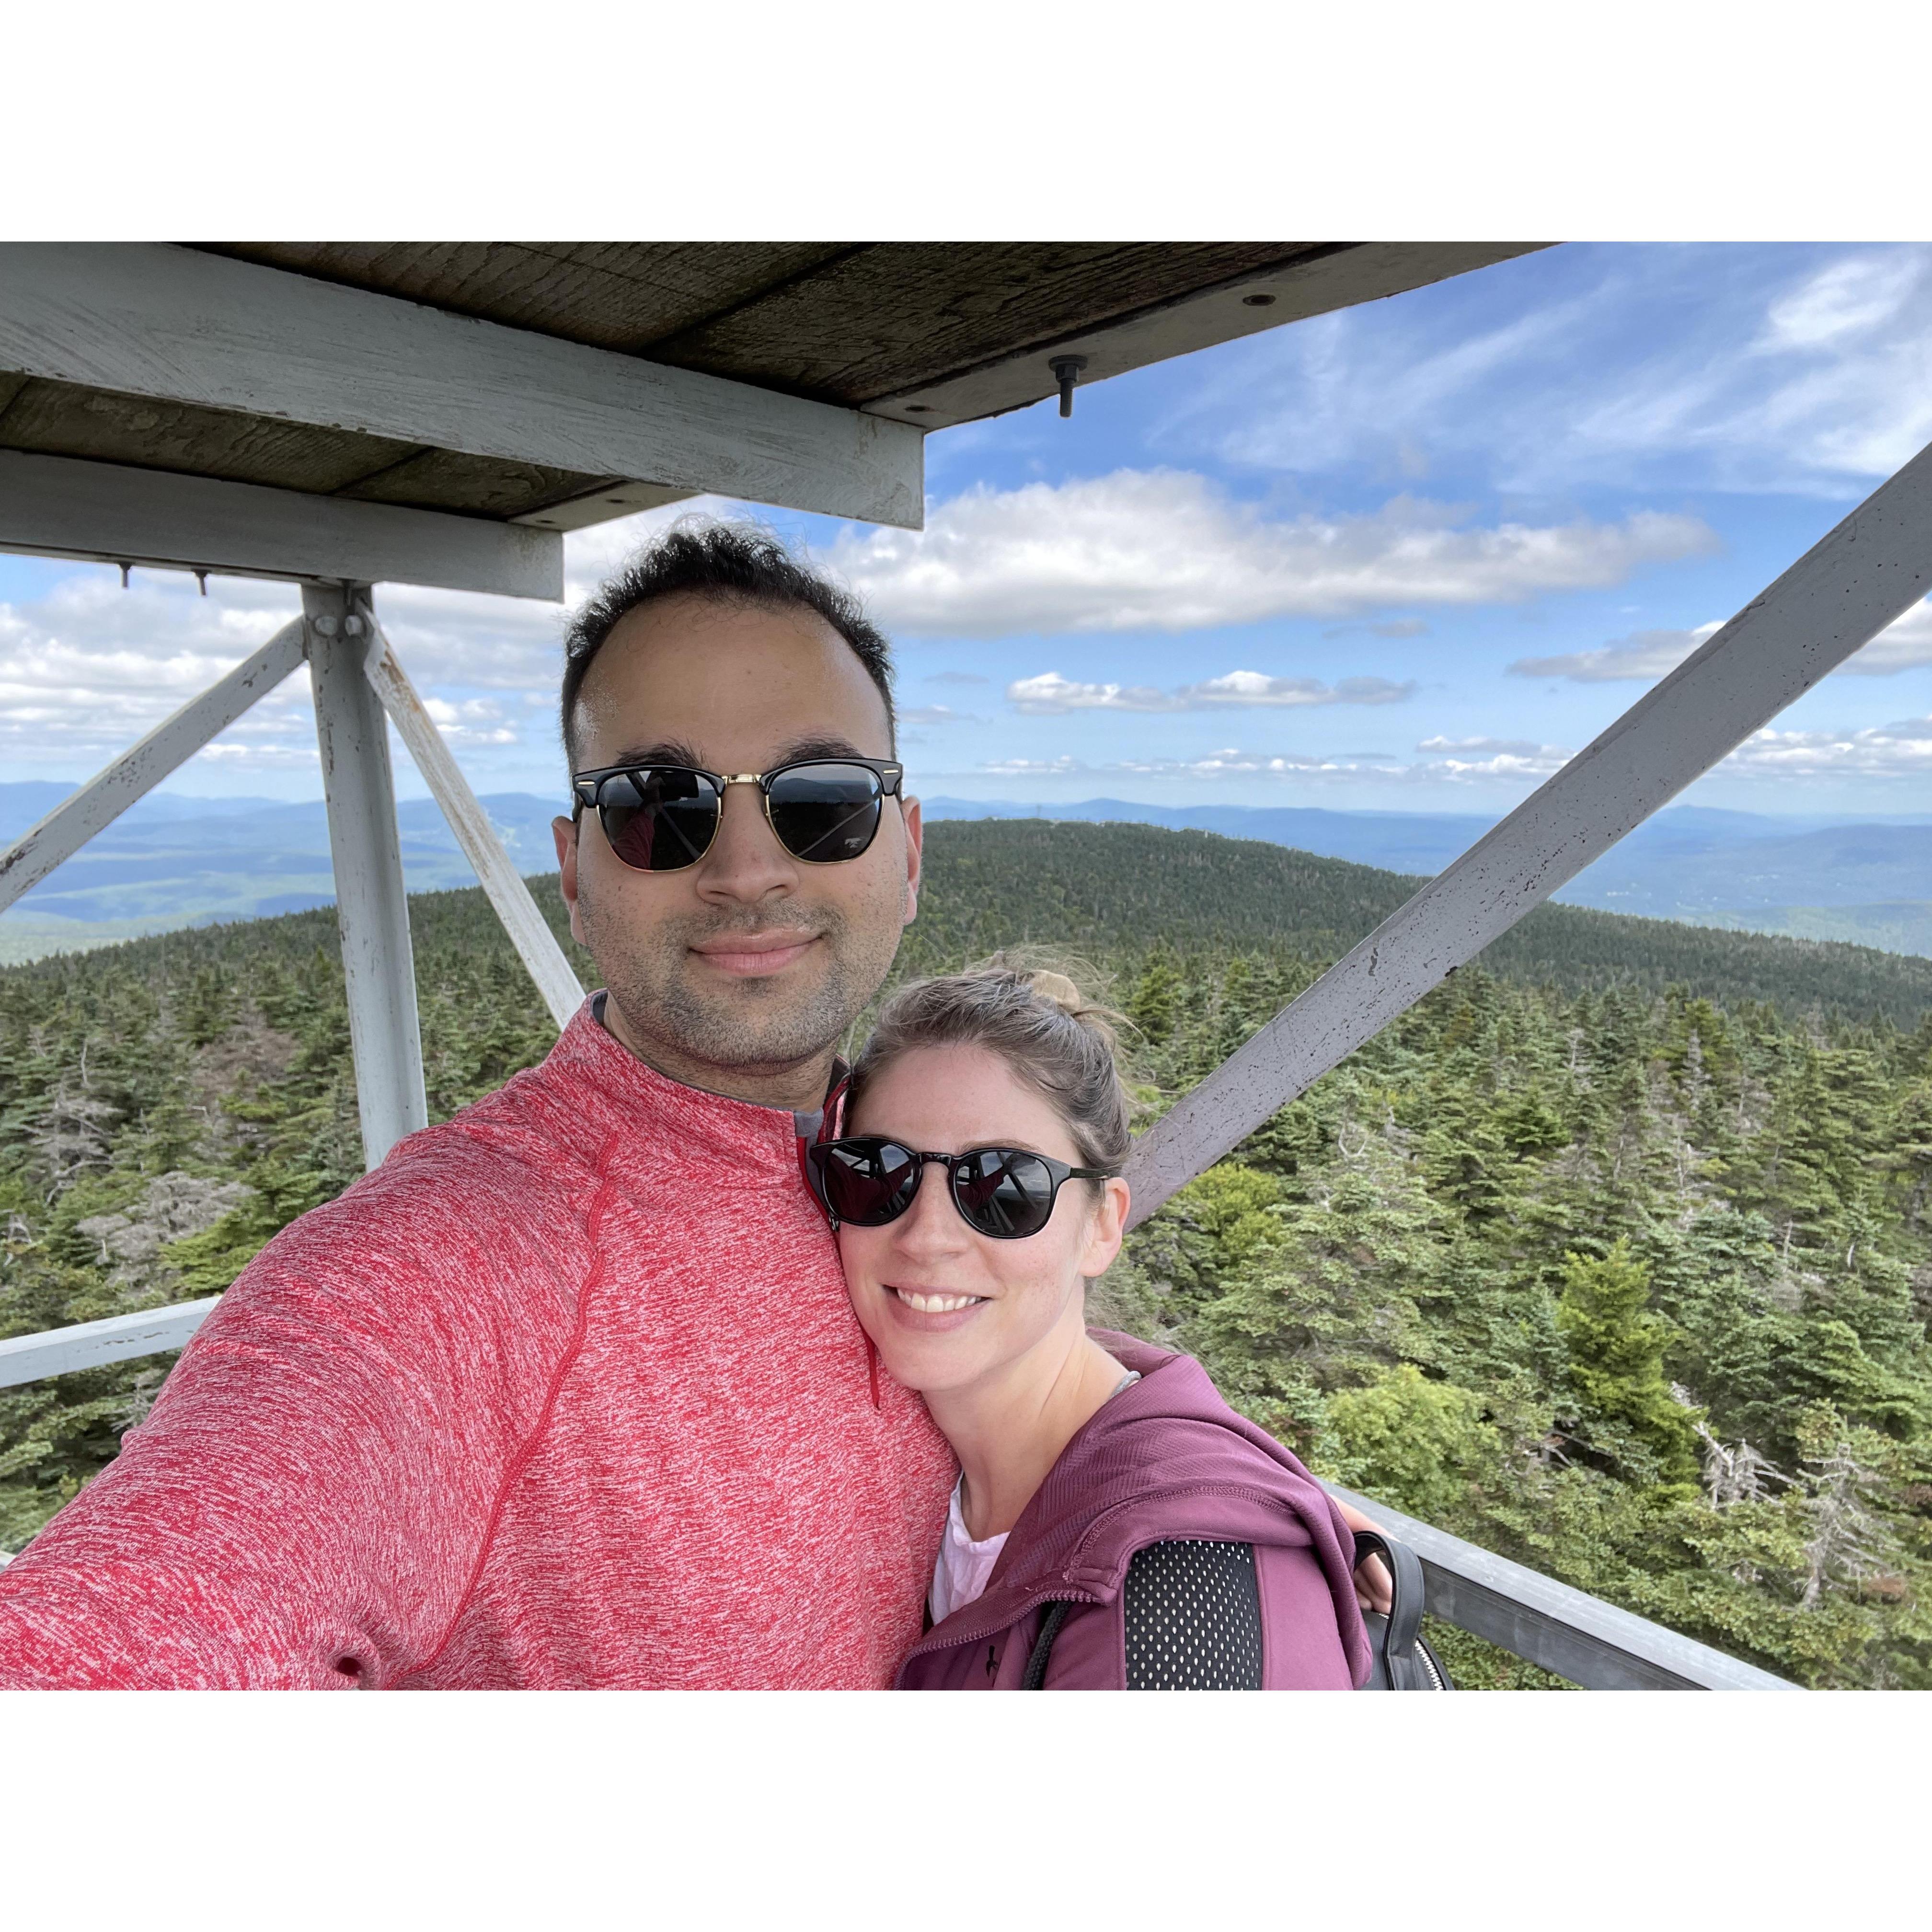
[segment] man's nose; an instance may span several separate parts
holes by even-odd
[[[700,896],[712,900],[755,902],[778,892],[792,890],[797,883],[797,863],[778,842],[765,815],[763,796],[755,784],[732,784],[726,788],[718,830],[699,868],[697,886]]]

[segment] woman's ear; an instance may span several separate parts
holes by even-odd
[[[1078,1272],[1089,1280],[1100,1277],[1117,1258],[1121,1247],[1131,1203],[1130,1192],[1125,1180],[1114,1177],[1101,1183],[1102,1193],[1089,1225]]]

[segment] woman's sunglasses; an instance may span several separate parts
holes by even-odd
[[[1048,1224],[1060,1187],[1070,1179],[1111,1179],[1119,1170],[1077,1168],[1028,1150],[982,1147],[956,1154],[913,1150],[887,1138],[858,1136],[821,1143],[806,1149],[806,1170],[812,1188],[836,1226],[879,1227],[895,1221],[910,1208],[928,1162],[948,1169],[952,1198],[960,1214],[974,1231],[994,1240],[1021,1239],[1037,1234]]]
[[[626,866],[644,872],[670,872],[688,867],[702,860],[716,836],[728,786],[754,784],[761,795],[767,822],[781,845],[794,856],[810,864],[830,864],[856,860],[869,848],[880,821],[884,798],[898,794],[904,768],[897,762],[855,758],[801,760],[763,773],[721,774],[676,765],[657,764],[604,768],[573,774],[572,790],[578,808],[596,808],[612,852]]]

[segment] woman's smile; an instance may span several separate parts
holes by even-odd
[[[933,1288],[918,1289],[882,1282],[886,1306],[896,1320],[926,1332],[947,1330],[963,1325],[991,1298]]]

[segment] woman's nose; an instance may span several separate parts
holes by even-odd
[[[921,1181],[910,1208],[894,1225],[900,1246],[908,1251],[928,1254],[958,1252],[966,1246],[967,1228],[950,1197],[949,1172],[938,1162],[927,1162],[923,1168]]]

